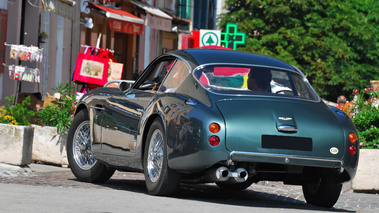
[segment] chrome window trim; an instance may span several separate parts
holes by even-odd
[[[294,67],[295,70],[293,70],[271,66],[260,65],[256,64],[251,64],[231,63],[227,63],[229,64],[223,63],[207,63],[209,64],[198,65],[192,72],[192,76],[204,89],[213,94],[216,95],[220,96],[221,95],[225,95],[225,94],[219,93],[214,92],[204,87],[204,85],[194,76],[194,72],[197,70],[202,69],[206,66],[225,65],[243,66],[247,66],[251,67],[254,66],[285,71],[287,71],[298,74],[306,80],[304,81],[314,93],[315,95],[316,93],[317,100],[305,99],[293,96],[294,97],[280,96],[264,95],[260,94],[256,95],[256,94],[252,95],[240,94],[228,94],[226,95],[231,96],[258,97],[263,97],[278,98],[282,99],[283,98],[299,100],[313,102],[317,102],[317,103],[321,101],[321,99],[310,84],[303,73],[298,69]]]

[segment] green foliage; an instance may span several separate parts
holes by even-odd
[[[379,148],[379,110],[376,105],[379,97],[379,91],[377,92],[371,91],[370,89],[366,89],[366,91],[359,93],[358,91],[354,92],[356,96],[353,102],[353,111],[354,115],[353,117],[353,121],[357,129],[361,147],[370,149]]]
[[[35,113],[34,111],[27,109],[30,105],[30,96],[26,97],[26,98],[21,104],[17,104],[14,106],[10,105],[14,102],[14,97],[12,94],[11,98],[7,97],[4,98],[10,103],[4,106],[4,116],[1,117],[0,120],[1,123],[5,123],[9,124],[9,120],[10,121],[12,122],[14,120],[17,122],[13,122],[13,125],[30,125],[29,119],[36,114]]]
[[[339,94],[346,94],[354,88],[362,89],[369,84],[369,80],[379,79],[379,1],[375,0],[325,0],[321,1],[307,0],[244,0],[240,1],[226,0],[228,13],[221,15],[220,20],[220,27],[223,32],[227,23],[238,23],[239,31],[246,32],[247,36],[246,46],[239,46],[239,50],[258,53],[273,56],[281,59],[300,68],[305,74],[320,96],[333,101]]]
[[[60,94],[60,98],[58,102],[53,105],[49,105],[42,109],[38,111],[39,120],[41,123],[41,125],[53,126],[57,127],[59,133],[66,132],[70,126],[72,121],[72,118],[75,107],[76,94],[73,91],[73,86],[72,88],[67,81],[65,86],[62,86],[62,84],[59,84],[55,91]]]

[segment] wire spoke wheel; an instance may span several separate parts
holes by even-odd
[[[96,161],[92,154],[91,148],[90,131],[90,125],[89,121],[83,121],[78,127],[75,132],[73,140],[73,147],[72,145],[73,156],[76,163],[81,169],[86,170],[90,169],[95,165]]]
[[[71,170],[78,180],[95,183],[96,182],[105,182],[112,176],[116,169],[108,167],[96,160],[93,153],[91,137],[90,123],[87,109],[79,111],[74,118],[69,130],[67,140],[67,157]]]
[[[165,137],[165,133],[163,125],[160,119],[155,119],[151,125],[146,139],[146,145],[144,148],[144,157],[143,161],[144,167],[144,173],[146,185],[148,192],[153,195],[171,195],[176,192],[179,188],[180,177],[179,173],[169,168],[168,164],[167,155],[167,143]]]
[[[161,174],[163,162],[163,135],[159,128],[157,129],[153,132],[149,146],[148,152],[147,165],[148,173],[149,177],[152,182],[156,182]]]

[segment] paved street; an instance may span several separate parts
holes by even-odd
[[[255,210],[262,212],[320,212],[332,211],[343,212],[379,212],[379,195],[373,194],[354,193],[350,190],[343,192],[335,207],[331,209],[323,209],[306,204],[302,195],[301,187],[284,185],[277,182],[270,182],[254,184],[247,190],[240,192],[223,191],[214,184],[182,184],[179,193],[173,197],[158,197],[148,195],[144,183],[142,174],[134,173],[117,172],[109,181],[103,184],[92,184],[77,181],[68,168],[64,168],[35,164],[22,168],[0,164],[0,212],[66,212],[70,211],[99,212],[125,212],[125,209],[137,212],[147,212],[153,210],[157,212],[228,212],[232,211],[245,212],[251,212]]]

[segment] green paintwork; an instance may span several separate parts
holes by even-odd
[[[281,61],[268,57],[238,52],[232,52],[220,50],[187,50],[176,51],[160,57],[153,62],[129,90],[123,91],[116,89],[102,88],[94,90],[84,96],[79,104],[78,110],[87,108],[90,114],[94,157],[111,166],[125,170],[143,170],[142,163],[144,146],[149,128],[154,119],[161,119],[164,126],[167,143],[167,155],[169,167],[185,174],[196,174],[203,173],[212,167],[221,166],[230,166],[237,164],[247,167],[255,163],[266,163],[284,166],[297,166],[332,169],[336,174],[340,182],[352,179],[356,172],[359,154],[359,141],[353,144],[348,140],[348,134],[356,131],[351,119],[338,109],[328,107],[315,95],[309,99],[293,96],[274,94],[265,95],[256,93],[232,94],[222,94],[210,91],[199,81],[194,70],[212,63],[240,63],[266,67],[270,65],[276,69],[280,69],[303,76],[301,72]],[[175,58],[184,61],[189,71],[188,75],[174,92],[153,91],[152,88],[142,87],[144,78],[150,73],[161,60]],[[310,138],[312,142],[312,150],[307,152],[294,149],[262,148],[262,135],[277,136],[285,136]],[[215,121],[221,128],[220,132],[214,134],[208,130],[208,126]],[[213,135],[220,137],[220,144],[212,147],[207,140]],[[356,146],[357,154],[353,156],[348,153],[348,146]],[[288,127],[292,128],[297,131],[288,131]],[[305,82],[310,92],[311,87]]]

